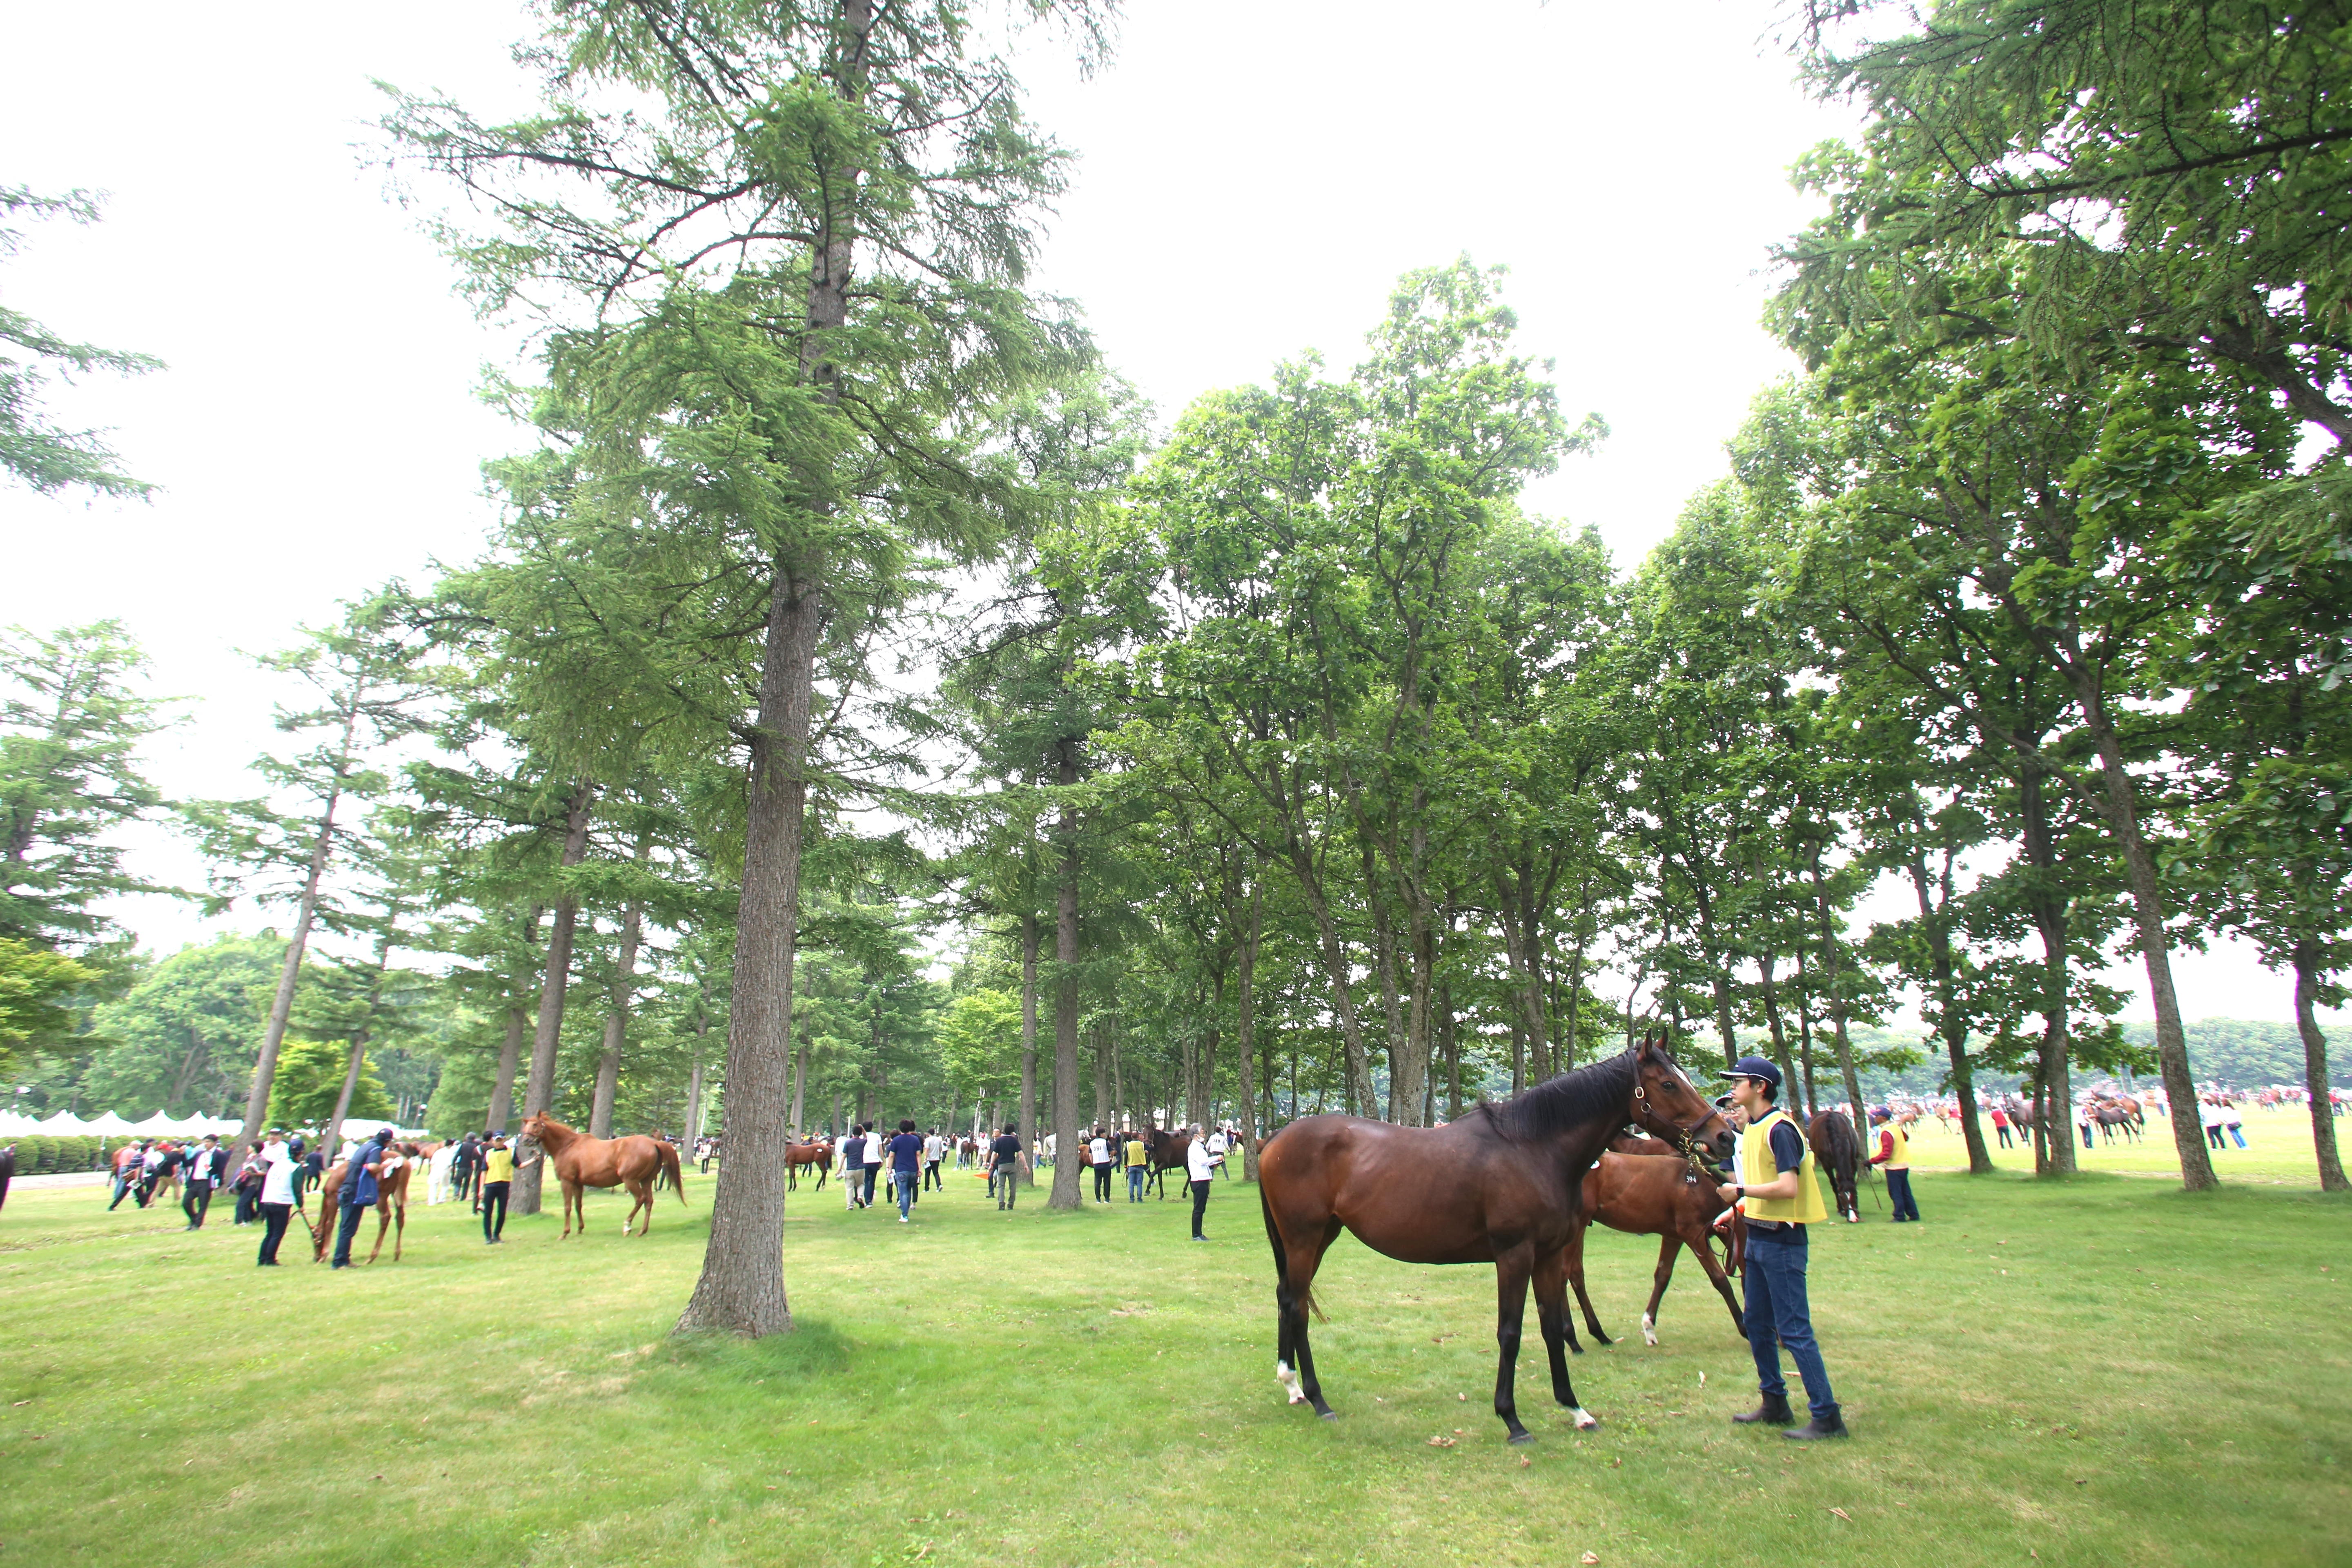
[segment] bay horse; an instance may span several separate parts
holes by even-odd
[[[398,1151],[398,1163],[378,1178],[378,1198],[373,1206],[379,1220],[377,1236],[367,1260],[371,1264],[378,1258],[388,1226],[394,1239],[394,1263],[399,1262],[404,1234],[405,1200],[411,1173],[419,1164],[416,1144],[386,1146]],[[341,1161],[327,1171],[318,1192],[321,1199],[321,1218],[312,1234],[315,1263],[324,1260],[338,1223],[331,1217],[339,1206],[341,1187],[351,1168],[348,1161]]]
[[[646,1215],[644,1234],[649,1233],[654,1194],[665,1180],[684,1200],[677,1150],[667,1142],[638,1134],[608,1141],[589,1137],[539,1112],[525,1118],[521,1132],[540,1144],[562,1185],[565,1226],[559,1239],[569,1238],[576,1212],[581,1234],[585,1237],[584,1188],[625,1185],[635,1200],[622,1231],[626,1237],[639,1211]]]
[[[835,1152],[835,1143],[830,1139],[808,1143],[788,1143],[786,1150],[788,1190],[796,1190],[798,1171],[804,1166],[814,1165],[817,1173],[816,1191],[822,1192]]]
[[[1577,1402],[1565,1362],[1566,1257],[1580,1210],[1580,1183],[1613,1134],[1633,1123],[1692,1153],[1703,1148],[1727,1161],[1736,1148],[1735,1133],[1680,1069],[1662,1041],[1654,1038],[1437,1128],[1413,1128],[1339,1115],[1317,1115],[1290,1123],[1267,1145],[1259,1165],[1261,1204],[1276,1265],[1278,1331],[1276,1377],[1293,1404],[1310,1403],[1318,1417],[1337,1419],[1320,1389],[1308,1342],[1313,1279],[1328,1249],[1344,1229],[1382,1255],[1405,1262],[1496,1266],[1498,1362],[1493,1406],[1513,1444],[1533,1441],[1515,1409],[1515,1373],[1531,1278],[1557,1399],[1581,1430],[1599,1425]]]
[[[1858,1197],[1861,1143],[1853,1122],[1840,1110],[1832,1109],[1817,1111],[1811,1119],[1807,1128],[1807,1137],[1822,1173],[1829,1180],[1838,1211],[1852,1223],[1859,1223]]]
[[[2141,1134],[2141,1121],[2124,1104],[2111,1100],[2095,1100],[2086,1108],[2089,1120],[2099,1130],[2103,1142],[2112,1143],[2117,1128],[2122,1130],[2127,1142],[2137,1142]]]
[[[1144,1134],[1147,1160],[1147,1184],[1156,1187],[1160,1199],[1165,1199],[1164,1174],[1171,1170],[1186,1172],[1189,1180],[1188,1155],[1192,1136],[1191,1131],[1173,1132],[1152,1127]]]
[[[1717,1220],[1728,1207],[1717,1195],[1718,1178],[1697,1170],[1672,1146],[1657,1140],[1616,1139],[1582,1183],[1580,1220],[1567,1253],[1568,1277],[1590,1332],[1600,1344],[1612,1342],[1601,1328],[1585,1288],[1583,1258],[1585,1231],[1593,1221],[1626,1234],[1661,1237],[1662,1242],[1651,1295],[1640,1322],[1645,1344],[1656,1345],[1655,1318],[1683,1247],[1694,1252],[1729,1309],[1737,1332],[1745,1333],[1743,1310],[1729,1286],[1729,1273],[1738,1269],[1744,1253],[1745,1226],[1735,1214],[1727,1243],[1729,1267],[1717,1261],[1711,1244]],[[1570,1351],[1580,1351],[1571,1322],[1567,1330]]]

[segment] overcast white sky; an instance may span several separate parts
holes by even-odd
[[[1116,59],[1090,82],[1045,53],[1028,68],[1033,114],[1083,159],[1045,252],[1043,285],[1080,300],[1108,357],[1171,416],[1203,390],[1253,380],[1309,346],[1347,366],[1400,271],[1461,255],[1507,264],[1528,350],[1552,358],[1569,413],[1601,412],[1615,434],[1534,493],[1538,509],[1601,529],[1626,567],[1666,533],[1684,498],[1722,470],[1721,447],[1758,387],[1793,366],[1757,325],[1766,248],[1805,218],[1785,168],[1843,121],[1794,89],[1790,63],[1763,37],[1774,6],[1710,3],[1664,10],[1562,0],[1469,0],[1453,6],[1132,0]],[[478,465],[514,437],[472,395],[480,370],[514,349],[452,294],[452,271],[362,159],[379,105],[371,78],[444,90],[486,113],[524,107],[526,86],[506,51],[529,27],[519,7],[417,0],[390,11],[270,4],[18,7],[0,74],[0,183],[107,193],[103,225],[46,225],[0,276],[0,299],[68,335],[160,355],[171,368],[135,383],[92,382],[54,400],[76,422],[110,427],[132,471],[163,487],[151,504],[45,500],[0,487],[0,623],[43,628],[119,616],[153,654],[156,690],[194,697],[193,722],[156,745],[155,778],[175,795],[247,795],[277,692],[242,655],[279,647],[341,597],[475,552],[488,517]],[[2288,1016],[2287,988],[2233,949],[2177,961],[2187,1016]],[[143,899],[122,912],[149,942],[168,950],[205,930],[189,909]],[[169,839],[141,837],[142,867],[190,882],[202,869]]]

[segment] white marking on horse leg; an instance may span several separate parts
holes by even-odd
[[[1646,1345],[1656,1346],[1659,1342],[1654,1331],[1654,1321],[1652,1315],[1645,1311],[1640,1321],[1641,1331]]]
[[[1293,1405],[1307,1402],[1307,1396],[1300,1386],[1297,1372],[1286,1363],[1277,1362],[1276,1375],[1278,1382],[1287,1392],[1287,1403]]]
[[[1579,1430],[1589,1430],[1596,1428],[1599,1425],[1598,1419],[1580,1406],[1573,1409],[1571,1413],[1574,1427]]]

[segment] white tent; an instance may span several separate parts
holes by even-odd
[[[33,1133],[38,1131],[40,1124],[33,1118],[20,1112],[0,1112],[0,1137],[16,1137]]]
[[[80,1124],[84,1134],[105,1136],[119,1136],[130,1134],[132,1125],[110,1110]]]
[[[99,1131],[95,1124],[86,1121],[68,1111],[59,1110],[38,1123],[38,1129],[43,1134],[54,1136],[73,1136],[89,1135]]]
[[[179,1124],[160,1108],[152,1115],[130,1126],[129,1131],[143,1137],[171,1137],[182,1131]]]

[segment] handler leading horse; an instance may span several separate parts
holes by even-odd
[[[572,1235],[573,1216],[577,1212],[581,1233],[585,1236],[584,1189],[591,1186],[602,1189],[625,1184],[635,1200],[623,1226],[625,1237],[640,1210],[646,1215],[645,1233],[649,1233],[654,1193],[665,1180],[684,1200],[677,1150],[667,1142],[641,1134],[613,1140],[593,1139],[538,1112],[525,1119],[522,1133],[539,1143],[561,1181],[564,1205],[564,1227],[560,1240]]]
[[[1313,1279],[1326,1251],[1344,1228],[1378,1251],[1398,1260],[1436,1264],[1493,1262],[1496,1269],[1498,1365],[1493,1406],[1514,1444],[1533,1440],[1515,1412],[1515,1370],[1531,1276],[1557,1398],[1581,1429],[1599,1425],[1576,1401],[1565,1362],[1565,1252],[1575,1233],[1581,1181],[1613,1134],[1631,1122],[1682,1149],[1730,1160],[1736,1135],[1655,1039],[1552,1079],[1501,1104],[1487,1104],[1444,1127],[1421,1130],[1331,1114],[1293,1121],[1267,1146],[1260,1163],[1261,1202],[1276,1267],[1279,1326],[1276,1375],[1295,1403],[1310,1402],[1319,1416],[1335,1418],[1320,1390],[1308,1342]]]

